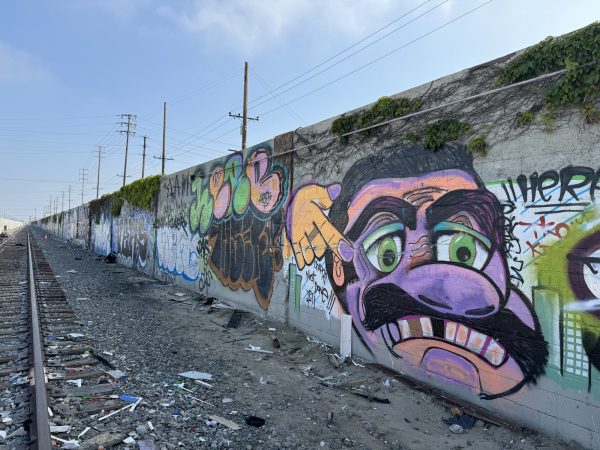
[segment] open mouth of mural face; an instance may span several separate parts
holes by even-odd
[[[465,349],[479,357],[495,367],[502,365],[508,356],[506,350],[494,339],[482,333],[464,325],[448,320],[426,316],[413,316],[404,317],[393,322],[381,326],[376,332],[383,340],[388,349],[393,352],[395,347],[408,340],[415,339],[432,339],[445,342],[454,346]]]

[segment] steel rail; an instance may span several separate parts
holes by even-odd
[[[34,373],[35,395],[36,442],[36,446],[37,450],[52,450],[53,448],[51,440],[48,416],[48,406],[46,392],[43,354],[35,285],[35,280],[33,266],[33,260],[31,244],[31,237],[28,232],[28,264],[31,311],[31,319]]]

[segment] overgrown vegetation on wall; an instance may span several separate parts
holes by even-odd
[[[99,224],[103,209],[105,211],[106,206],[111,200],[111,194],[105,194],[99,199],[91,200],[89,204],[90,217],[93,219],[96,224]]]
[[[411,99],[403,97],[395,98],[385,96],[380,98],[370,107],[356,113],[350,114],[343,114],[332,122],[331,132],[340,136],[340,141],[344,144],[348,142],[348,136],[343,136],[347,133],[376,125],[391,119],[397,118],[417,111],[422,108],[422,101],[419,99]],[[360,133],[367,136],[377,130],[372,129],[363,131]]]
[[[142,208],[152,212],[153,208],[152,200],[158,192],[160,188],[160,175],[155,175],[138,180],[123,187],[112,194],[112,201],[111,212],[114,217],[119,217],[124,201],[127,201],[130,205]]]
[[[585,28],[557,38],[550,37],[522,53],[503,69],[497,79],[497,85],[508,85],[564,69],[566,72],[546,87],[544,100],[545,106],[541,119],[545,119],[544,128],[550,132],[552,128],[552,114],[556,114],[556,108],[568,106],[579,107],[586,122],[593,123],[600,121],[600,112],[594,104],[598,100],[600,92],[600,23],[593,23]],[[533,122],[533,111],[530,116],[521,115],[518,119],[519,126],[525,126]]]

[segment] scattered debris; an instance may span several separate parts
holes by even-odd
[[[457,424],[451,424],[449,428],[452,433],[457,434],[462,434],[464,431],[463,427],[461,425]]]
[[[462,433],[462,431],[458,432],[457,431],[452,431],[452,426],[457,425],[463,430],[467,430],[470,429],[474,426],[476,419],[468,414],[464,414],[458,407],[456,410],[460,411],[460,415],[458,412],[449,419],[445,419],[444,422],[450,426],[452,433]]]
[[[369,434],[373,435],[375,431],[375,429],[373,425],[366,421],[362,421],[361,423],[365,428],[368,432]]]
[[[118,370],[114,370],[106,372],[109,376],[110,376],[115,380],[119,380],[127,377],[127,375],[123,372],[122,371],[117,369]]]
[[[92,427],[87,427],[76,437],[79,439],[87,433],[91,428]]]
[[[177,292],[177,293],[172,294],[178,297],[185,297],[186,295],[186,294],[181,292]]]
[[[213,386],[210,384],[200,380],[194,380],[195,383],[210,389],[212,389]]]
[[[234,310],[226,326],[226,328],[237,328],[239,325],[242,317],[242,313],[238,310]]]
[[[159,450],[159,448],[153,440],[142,440],[138,441],[139,450]]]
[[[73,333],[69,333],[67,336],[69,339],[74,341],[81,340],[85,335],[81,333],[71,332]]]
[[[117,254],[114,252],[112,252],[104,258],[104,261],[108,264],[115,264],[117,260]]]
[[[67,425],[51,425],[50,428],[50,432],[53,433],[69,433],[71,430],[71,426]]]
[[[226,304],[222,303],[213,303],[212,305],[211,303],[211,308],[222,309],[229,309],[234,310],[235,308]]]
[[[137,402],[139,398],[131,395],[125,394],[121,394],[119,397],[120,400],[125,401],[129,403],[133,403]]]
[[[126,438],[122,441],[122,442],[126,444],[135,444],[135,439],[130,436]]]
[[[334,424],[334,415],[333,411],[332,411],[328,413],[327,425],[330,429]]]
[[[236,339],[225,341],[223,342],[226,343],[232,343],[248,340],[253,339],[251,338],[239,338],[241,339]]]
[[[122,442],[127,436],[127,434],[123,432],[106,432],[98,435],[84,442],[81,446],[81,450],[97,450],[100,446],[105,448],[113,446]]]
[[[257,352],[262,353],[273,354],[273,352],[271,351],[266,350],[262,350],[260,346],[254,346],[250,344],[249,345],[250,348],[245,348],[246,351]]]
[[[235,430],[240,430],[241,428],[240,426],[233,422],[227,419],[214,415],[209,415],[208,418],[227,427],[230,429]]]
[[[75,274],[78,273],[76,270],[72,269],[70,270],[69,270],[65,273],[71,273]]]
[[[390,404],[390,400],[386,398],[377,397],[370,394],[366,394],[361,392],[353,391],[352,392],[353,394],[364,398],[369,400],[369,402],[375,402],[385,404]]]
[[[183,372],[178,374],[179,376],[195,380],[212,380],[213,377],[212,374],[206,372],[192,371],[186,371],[188,372]]]
[[[99,418],[98,420],[99,422],[111,417],[124,410],[132,407],[132,405],[127,405],[106,415]]]
[[[261,427],[266,423],[265,419],[256,416],[250,415],[245,418],[245,421],[248,425],[256,427]]]

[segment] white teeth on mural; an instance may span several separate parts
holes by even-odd
[[[466,343],[469,330],[466,326],[460,324],[457,331],[455,341],[456,343],[462,345],[460,346],[465,346]]]
[[[475,353],[480,353],[486,341],[486,337],[484,334],[471,330],[471,331],[467,345],[467,348]]]
[[[457,326],[458,324],[454,322],[446,322],[445,331],[445,339],[451,342],[454,342]]]
[[[487,348],[484,356],[491,364],[495,365],[499,365],[504,359],[505,351],[496,341],[492,339],[489,344]]]
[[[474,330],[464,325],[450,321],[445,321],[444,326],[444,340],[464,348],[484,358],[491,364],[498,367],[504,360],[506,353],[504,349],[497,341],[482,333]],[[426,316],[416,318],[404,319],[383,326],[379,328],[379,332],[386,345],[390,348],[402,341],[411,338],[441,338],[434,335],[432,319]],[[418,323],[420,326],[420,331],[416,329]],[[411,325],[414,331],[411,334]]]
[[[398,323],[400,329],[401,335],[403,339],[406,339],[411,337],[410,328],[407,320],[399,320]]]
[[[428,317],[421,317],[420,320],[421,327],[422,329],[422,333],[423,337],[433,337],[433,332],[431,319]]]

